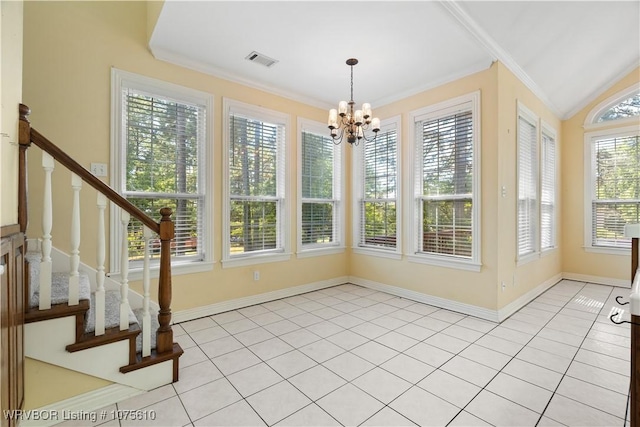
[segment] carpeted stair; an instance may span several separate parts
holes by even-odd
[[[90,279],[86,272],[79,271],[79,300],[90,300],[89,309],[85,316],[85,334],[95,334],[95,293],[91,291]],[[40,267],[41,253],[36,251],[26,252],[25,258],[28,262],[29,268],[29,278],[30,308],[35,309],[39,306],[39,299]],[[120,326],[120,304],[121,300],[120,291],[114,290],[105,291],[105,329]],[[51,305],[68,303],[69,278],[70,273],[53,272],[52,276]],[[159,327],[157,316],[157,312],[151,311],[151,348],[156,349],[156,333]],[[143,314],[141,309],[130,310],[129,317],[129,324],[135,324],[141,327]],[[136,339],[136,353],[142,353],[142,332]]]

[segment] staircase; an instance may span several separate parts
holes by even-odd
[[[26,357],[32,358],[138,389],[149,390],[178,380],[178,363],[183,351],[177,343],[173,343],[170,303],[171,299],[171,241],[174,236],[171,208],[160,209],[161,220],[156,222],[93,175],[32,127],[28,119],[30,111],[26,105],[20,105],[19,197],[18,220],[21,232],[26,233],[28,220],[27,175],[27,149],[33,144],[42,149],[42,164],[44,171],[44,187],[42,215],[42,237],[28,240],[25,262],[27,266],[24,282],[25,308],[24,348]],[[69,255],[53,247],[53,198],[51,176],[57,162],[71,171],[72,204],[70,213],[71,249]],[[105,276],[105,211],[109,203],[117,207],[123,230],[119,282]],[[129,253],[127,231],[131,216],[143,224],[145,241],[142,296],[130,290],[128,284]],[[95,221],[97,253],[92,256],[97,262],[96,269],[80,262],[80,220]],[[158,287],[158,303],[151,301],[150,244],[152,239],[160,241],[160,253]],[[85,182],[96,191],[96,212],[80,216],[80,192]]]

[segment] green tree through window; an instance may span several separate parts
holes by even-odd
[[[281,153],[279,148],[284,134],[283,126],[232,113],[229,124],[230,134],[228,157],[229,173],[230,216],[229,243],[231,256],[262,251],[280,250],[282,244],[280,236],[280,223],[282,196],[280,188],[283,184],[280,176],[279,165]]]
[[[171,245],[172,255],[182,259],[202,259],[202,210],[204,206],[204,196],[199,180],[201,148],[204,135],[205,111],[203,106],[189,104],[131,88],[123,88],[125,150],[126,162],[124,170],[124,196],[152,218],[159,219],[159,208],[169,207],[174,211],[175,238]],[[144,251],[142,223],[132,219],[129,225],[130,260],[140,259]],[[159,257],[159,240],[152,240],[151,245],[153,259]]]

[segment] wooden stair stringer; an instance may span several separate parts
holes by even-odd
[[[175,369],[173,359],[160,359],[151,364],[144,364],[143,369],[132,369],[126,373],[121,372],[121,368],[134,366],[138,364],[138,356],[131,353],[135,346],[135,338],[140,330],[114,335],[121,335],[125,338],[99,344],[84,344],[75,337],[76,316],[66,316],[39,321],[35,321],[25,324],[25,356],[31,358],[117,383],[144,390],[149,390],[173,382]],[[68,352],[67,347],[77,351]],[[87,347],[80,350],[80,346]]]

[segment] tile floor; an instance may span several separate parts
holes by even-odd
[[[111,420],[107,425],[216,426],[408,426],[419,425],[478,426],[482,425],[531,426],[624,426],[628,400],[630,360],[630,325],[615,325],[607,317],[617,307],[616,295],[628,296],[628,289],[563,280],[501,324],[493,323],[354,285],[347,284],[179,324],[174,326],[175,338],[186,351],[180,362],[180,381],[115,404],[118,409],[155,410],[156,420],[139,422]]]

